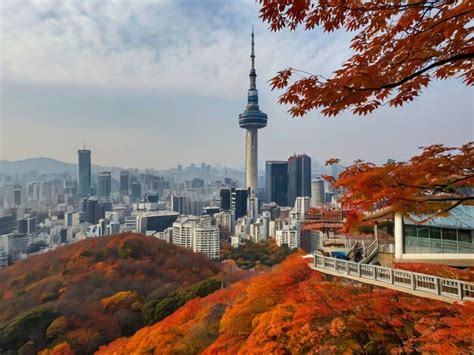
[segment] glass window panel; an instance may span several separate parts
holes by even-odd
[[[470,230],[464,230],[460,229],[459,231],[458,229],[458,241],[461,242],[468,243],[472,243],[472,235]]]
[[[443,240],[457,241],[457,237],[456,230],[454,229],[444,229],[443,227],[442,232],[442,236]]]
[[[417,237],[417,235],[416,226],[409,225],[405,225],[404,228],[404,235],[408,237]]]
[[[441,239],[441,230],[440,228],[432,227],[430,229],[430,238],[433,239]]]
[[[407,253],[416,253],[418,252],[417,239],[417,233],[416,226],[408,225],[404,225],[404,252]]]
[[[429,228],[427,227],[417,227],[418,231],[418,238],[429,238]]]

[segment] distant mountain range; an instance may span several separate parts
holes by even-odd
[[[73,173],[77,172],[77,164],[63,162],[50,158],[41,157],[37,158],[33,158],[15,161],[0,160],[0,174],[24,174],[30,171],[36,170],[40,174],[46,174],[70,172]],[[96,165],[92,165],[92,170],[95,171],[104,170],[107,168]]]

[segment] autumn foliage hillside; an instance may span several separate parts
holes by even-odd
[[[215,289],[216,280],[210,279],[220,272],[221,266],[200,255],[185,249],[168,244],[155,238],[134,234],[122,234],[113,236],[89,239],[19,262],[0,272],[0,352],[22,349],[24,353],[30,353],[65,342],[78,353],[91,353],[101,345],[121,336],[129,336],[147,323],[144,318],[150,318],[149,324],[166,312],[155,315],[155,307],[161,300],[171,297],[186,299],[195,294],[202,295],[202,290],[209,292]],[[174,292],[187,288],[183,295]],[[196,283],[204,283],[202,287],[195,288]]]
[[[451,304],[426,299],[395,291],[367,286],[324,275],[309,268],[304,259],[294,254],[271,272],[237,283],[203,298],[194,299],[170,316],[152,326],[141,329],[132,337],[119,339],[99,350],[98,354],[164,354],[169,353],[239,354],[360,353],[370,354],[391,353],[434,352],[446,354],[474,352],[474,303]]]

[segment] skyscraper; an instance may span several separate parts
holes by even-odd
[[[120,194],[123,196],[128,195],[129,193],[130,175],[128,171],[129,170],[122,170],[120,173]]]
[[[13,201],[15,206],[18,207],[22,202],[22,186],[18,185],[15,185],[13,189]]]
[[[311,207],[313,207],[324,204],[325,200],[325,193],[324,180],[322,179],[313,179],[311,183]]]
[[[246,129],[246,137],[245,141],[246,149],[246,183],[250,193],[250,197],[254,196],[257,188],[258,180],[258,130],[267,126],[267,115],[261,111],[260,111],[258,103],[258,92],[256,86],[255,54],[254,51],[254,33],[252,29],[251,40],[251,67],[249,75],[250,81],[250,86],[248,92],[248,102],[245,111],[239,115],[239,123],[240,127]]]
[[[297,197],[311,197],[311,158],[305,154],[297,155],[289,157],[288,162],[288,205],[293,206]]]
[[[288,161],[266,161],[265,182],[265,203],[274,202],[281,206],[288,206]]]
[[[247,212],[248,194],[248,190],[246,189],[234,189],[232,192],[232,209],[234,213],[235,220],[244,216]]]
[[[221,209],[224,210],[230,210],[231,206],[231,191],[228,189],[221,189],[220,191]]]
[[[137,201],[141,200],[142,196],[142,185],[139,181],[135,181],[131,183],[131,195],[134,200]]]
[[[184,214],[185,206],[185,197],[183,196],[178,196],[172,195],[171,202],[171,210],[177,212],[181,214]]]
[[[78,188],[78,195],[81,197],[86,197],[90,194],[91,180],[91,150],[81,149],[78,152],[78,179],[79,183]]]
[[[107,171],[99,173],[98,178],[98,196],[102,198],[109,198],[111,193],[111,173],[112,172]]]

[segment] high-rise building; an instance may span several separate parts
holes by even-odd
[[[40,188],[38,183],[34,182],[32,183],[30,183],[27,188],[27,192],[28,200],[31,201],[39,201],[40,192]]]
[[[191,184],[191,188],[195,189],[198,188],[204,188],[204,180],[196,177],[192,179]]]
[[[43,182],[41,186],[41,194],[40,201],[45,204],[50,204],[52,199],[53,191],[53,186],[51,181],[45,181],[47,182]]]
[[[316,206],[324,204],[325,200],[325,193],[324,180],[322,179],[313,179],[311,183],[311,207],[316,207]]]
[[[111,177],[111,172],[107,171],[99,173],[98,178],[98,195],[100,198],[104,198],[106,199],[110,197],[111,191],[111,186],[112,182]]]
[[[145,202],[147,202],[157,204],[159,201],[159,196],[157,192],[153,191],[150,191],[145,194],[145,199],[144,197]]]
[[[266,161],[265,182],[265,202],[269,203],[274,202],[281,206],[288,206],[288,161]]]
[[[135,201],[140,200],[141,200],[142,196],[142,185],[140,182],[136,181],[135,181],[131,183],[131,195],[132,197]]]
[[[225,211],[228,210],[230,210],[231,206],[231,193],[230,189],[221,189],[220,192],[220,199],[221,209]]]
[[[177,212],[181,214],[184,214],[185,206],[185,197],[183,196],[178,196],[172,195],[171,202],[171,210],[175,212]]]
[[[27,234],[19,233],[11,233],[0,237],[4,239],[0,244],[7,245],[7,252],[10,262],[15,261],[21,259],[22,255],[27,253],[28,244],[29,242],[29,238]]]
[[[78,182],[79,180],[78,189],[78,193],[80,197],[86,197],[90,194],[91,180],[91,150],[81,149],[78,152]]]
[[[122,170],[120,173],[120,193],[123,197],[124,196],[129,194],[130,176],[128,170]]]
[[[13,215],[9,215],[1,217],[0,218],[0,235],[8,234],[14,232],[17,228],[17,218],[16,214],[11,214]]]
[[[251,67],[249,75],[250,81],[250,86],[248,92],[248,102],[245,111],[239,115],[239,123],[240,127],[246,129],[246,138],[245,142],[246,148],[246,181],[250,196],[254,196],[257,190],[258,180],[258,129],[266,127],[268,118],[266,114],[260,111],[258,103],[258,92],[256,86],[255,54],[254,49],[254,34],[252,29],[251,40]]]
[[[93,196],[86,200],[85,213],[85,219],[88,223],[92,224],[96,224],[98,220],[98,214],[99,216],[98,209],[98,198],[94,196]]]
[[[76,203],[77,197],[77,192],[78,186],[77,181],[71,180],[67,180],[65,183],[64,193],[65,195],[65,203],[69,205],[73,205]]]
[[[166,229],[172,227],[173,223],[176,221],[179,216],[179,214],[175,212],[167,211],[147,211],[139,214],[137,218],[137,228],[138,232],[145,234],[150,231],[157,232],[162,232]]]
[[[220,237],[219,228],[205,223],[199,223],[194,230],[193,241],[193,251],[198,253],[202,253],[211,259],[220,259]]]
[[[233,219],[230,210],[225,210],[215,214],[214,217],[216,221],[216,225],[218,228],[219,226],[221,239],[226,239],[231,235],[233,223]]]
[[[18,232],[24,234],[31,234],[35,232],[36,230],[36,217],[34,216],[27,216],[22,219],[18,220]]]
[[[292,225],[284,225],[282,229],[276,231],[276,243],[279,247],[285,244],[291,249],[298,248],[300,247],[300,227],[297,223]]]
[[[296,213],[299,221],[304,221],[305,219],[306,213],[308,212],[310,205],[310,198],[308,197],[297,197],[295,201],[294,207],[292,211],[292,213]]]
[[[191,249],[193,246],[193,239],[194,231],[197,222],[197,218],[192,216],[180,216],[173,224],[173,244],[183,247]]]
[[[20,206],[20,205],[22,202],[22,187],[19,185],[15,185],[13,189],[13,202],[16,207]]]
[[[297,155],[289,157],[288,162],[288,205],[293,206],[297,197],[311,197],[311,158],[305,154]]]
[[[232,192],[232,209],[234,213],[234,219],[236,220],[246,215],[247,211],[247,207],[248,191],[247,189],[234,189]]]
[[[211,259],[219,259],[220,255],[220,243],[219,228],[211,224],[211,219],[208,215],[200,218],[192,216],[181,215],[173,224],[173,229],[172,236],[173,244],[183,247],[191,249],[195,252],[202,253]]]

